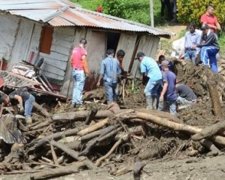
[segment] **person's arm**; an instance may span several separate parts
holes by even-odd
[[[160,99],[158,100],[163,101],[164,99],[164,97],[167,91],[168,87],[168,82],[167,78],[166,73],[163,72],[163,86],[162,90],[160,94]]]
[[[216,17],[216,29],[220,31],[221,29],[221,27]]]
[[[14,99],[15,99],[19,102],[19,106],[22,107],[23,107],[23,101],[22,97],[18,95],[14,95]]]
[[[122,73],[122,69],[118,61],[117,64],[118,62],[117,67],[117,75],[120,75]]]
[[[87,76],[91,75],[90,74],[90,72],[87,60],[87,56],[85,55],[83,55],[82,58],[83,65],[85,74]]]
[[[104,63],[102,61],[100,69],[100,75],[98,79],[97,86],[98,88],[100,86],[101,80],[102,80],[105,69],[104,67]]]
[[[212,29],[217,30],[217,26],[216,25],[208,24],[207,24],[210,29]]]
[[[164,99],[164,95],[165,95],[168,88],[168,82],[166,81],[164,81],[163,86],[163,88],[160,95],[160,101],[163,101]]]
[[[196,46],[196,54],[199,54],[200,50],[201,49],[197,46],[201,44],[202,35],[198,34]]]
[[[216,37],[214,33],[210,33],[206,40],[201,46],[208,46],[215,42],[216,41]]]

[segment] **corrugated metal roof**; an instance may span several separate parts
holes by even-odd
[[[109,29],[123,31],[139,32],[143,32],[159,36],[169,37],[170,33],[142,24],[111,16],[101,13],[94,12],[77,7],[72,3],[66,0],[0,0],[0,10],[4,12],[9,12],[10,14],[25,17],[32,20],[48,23],[53,26],[79,26],[99,28]]]

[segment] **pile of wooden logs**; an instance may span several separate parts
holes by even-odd
[[[221,122],[210,127],[203,129],[181,123],[179,119],[169,115],[170,114],[155,111],[137,110],[130,109],[122,110],[117,104],[113,104],[106,110],[100,110],[94,109],[79,111],[73,111],[65,113],[57,113],[52,115],[45,111],[39,107],[40,112],[45,116],[44,121],[37,120],[32,124],[21,129],[27,140],[26,144],[12,144],[11,151],[0,164],[0,172],[3,174],[14,174],[29,173],[31,179],[44,179],[52,177],[56,177],[78,172],[84,169],[95,169],[109,162],[113,163],[112,158],[113,154],[119,154],[118,150],[125,144],[130,144],[132,149],[138,148],[135,143],[138,139],[145,138],[149,134],[144,126],[148,125],[156,125],[155,128],[162,127],[169,130],[176,131],[180,133],[189,134],[189,138],[199,142],[210,150],[220,152],[214,144],[225,147],[225,137],[223,131],[225,124]],[[116,175],[121,172],[115,172]]]

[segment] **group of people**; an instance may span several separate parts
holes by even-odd
[[[124,72],[124,70],[122,66],[122,61],[125,55],[125,53],[122,49],[117,52],[117,59],[114,58],[114,50],[112,49],[108,49],[106,53],[106,58],[102,61],[100,71],[100,76],[97,83],[97,86],[100,86],[101,81],[103,80],[107,102],[110,103],[117,100],[117,96],[116,90],[117,86],[118,76],[119,75]],[[72,107],[76,107],[77,108],[81,107],[83,103],[82,100],[82,95],[86,78],[89,76],[89,69],[87,61],[87,52],[86,50],[87,40],[83,38],[80,41],[79,46],[74,48],[70,59],[72,70],[72,74],[74,81],[74,85],[72,99]]]
[[[191,88],[186,85],[182,84],[177,84],[176,76],[172,70],[172,66],[170,62],[164,59],[164,56],[160,56],[158,64],[153,58],[148,57],[142,52],[137,52],[137,58],[140,62],[140,69],[143,76],[147,76],[149,79],[145,87],[144,92],[146,97],[147,109],[167,110],[168,109],[171,114],[176,116],[177,112],[177,104],[179,104],[187,107],[197,102],[197,97]]]
[[[177,103],[181,104],[190,105],[196,102],[197,97],[191,89],[187,86],[183,84],[176,84],[176,76],[173,72],[173,65],[169,61],[165,60],[165,56],[161,55],[159,59],[158,63],[153,59],[149,57],[145,56],[144,52],[138,52],[136,57],[140,62],[140,70],[143,75],[148,78],[148,81],[144,91],[146,97],[147,109],[153,109],[164,110],[167,106],[171,114],[176,115],[177,109]],[[122,63],[125,55],[125,52],[121,49],[116,52],[116,56],[114,57],[115,53],[113,49],[108,49],[106,52],[106,58],[102,60],[100,68],[100,77],[98,78],[97,85],[99,87],[102,81],[105,90],[105,94],[108,105],[109,104],[117,101],[117,90],[118,80],[121,75],[124,71]],[[82,92],[84,87],[85,77],[89,75],[87,70],[87,56],[87,52],[85,49],[87,42],[85,39],[81,39],[78,47],[75,47],[71,56],[71,63],[73,71],[74,85],[72,100],[72,107],[78,107],[82,105]]]
[[[194,64],[198,64],[200,63],[206,66],[210,67],[213,73],[218,73],[217,56],[217,55],[219,51],[218,37],[217,32],[221,30],[221,27],[218,21],[216,16],[214,14],[214,7],[211,5],[209,5],[205,14],[202,15],[200,20],[201,24],[201,29],[202,31],[197,30],[195,24],[191,23],[188,28],[188,32],[186,32],[185,37],[185,50],[184,59],[187,60],[191,60]],[[199,58],[201,62],[197,62],[197,58]]]

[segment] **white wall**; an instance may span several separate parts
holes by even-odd
[[[0,51],[0,59],[4,58],[7,60],[9,60],[11,55],[12,48],[15,41],[15,37],[17,30],[18,25],[19,23],[19,19],[15,17],[6,15],[0,15]]]

